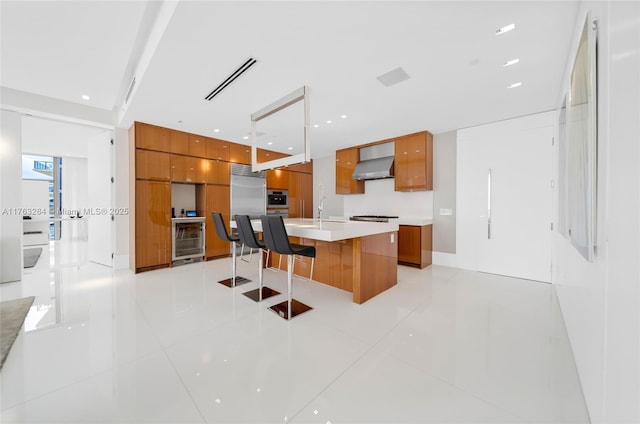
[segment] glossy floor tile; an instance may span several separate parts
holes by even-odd
[[[216,283],[230,274],[230,258],[136,274],[87,262],[82,245],[54,243],[33,269],[25,270],[23,282],[0,285],[1,301],[32,295],[37,297],[0,375],[0,423],[57,422],[275,423],[510,422],[590,422],[553,286],[540,283],[438,266],[421,270],[399,266],[398,285],[362,305],[353,304],[350,294],[320,283],[294,278],[294,298],[314,308],[288,322],[267,308],[286,299],[286,273],[264,271],[265,285],[281,292],[259,304],[241,294],[257,287],[257,257],[252,263],[238,262],[239,273],[254,281],[232,289]]]

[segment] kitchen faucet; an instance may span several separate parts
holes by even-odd
[[[324,206],[325,196],[322,196],[319,202],[318,207],[318,218],[321,222],[322,220],[322,212],[324,208]]]

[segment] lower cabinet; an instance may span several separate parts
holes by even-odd
[[[135,211],[135,270],[137,271],[171,265],[171,186],[169,182],[164,182],[141,180],[137,180],[135,190]]]
[[[418,226],[400,225],[398,235],[398,264],[413,266],[422,268],[432,264],[432,225]]]

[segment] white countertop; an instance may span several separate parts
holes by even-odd
[[[335,221],[323,219],[321,223],[318,219],[302,218],[286,218],[284,220],[288,235],[317,240],[328,241],[335,241],[367,236],[371,235],[397,231],[399,227],[397,222],[382,223],[378,222],[348,221]],[[254,231],[262,231],[261,220],[251,220]],[[231,227],[236,228],[235,221],[231,221]]]
[[[199,221],[203,221],[207,218],[203,217],[198,216],[194,217],[181,217],[171,218],[173,222],[174,221],[195,222]]]
[[[398,220],[399,225],[423,226],[428,225],[432,225],[433,223],[433,219],[431,218],[419,217],[413,217],[401,216]]]

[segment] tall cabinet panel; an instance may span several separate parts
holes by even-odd
[[[136,270],[143,268],[164,266],[168,266],[171,261],[171,187],[169,182],[136,180],[136,201],[135,232],[136,244],[135,248]]]
[[[289,172],[289,197],[288,201],[289,205],[289,217],[294,218],[313,218],[313,178],[312,174],[296,172]]]
[[[217,236],[212,219],[212,213],[219,212],[223,214],[224,220],[228,227],[230,220],[230,191],[229,186],[215,185],[207,185],[206,194],[206,258],[229,255],[230,251],[229,243],[222,240]]]

